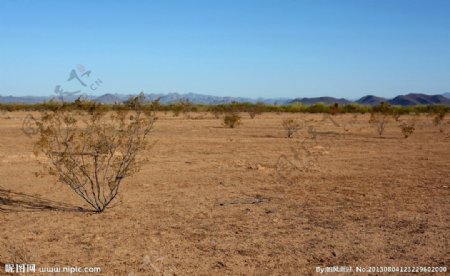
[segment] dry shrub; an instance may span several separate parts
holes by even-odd
[[[224,126],[231,128],[233,128],[241,124],[241,118],[239,115],[239,114],[233,112],[231,113],[226,114],[223,120],[223,122]]]
[[[221,115],[223,112],[218,110],[215,110],[211,111],[211,112],[216,119],[219,119]]]
[[[251,119],[253,119],[258,115],[262,114],[263,108],[261,104],[255,104],[257,105],[252,105],[249,110],[248,113]]]
[[[389,119],[387,114],[385,114],[377,112],[372,112],[370,117],[369,122],[375,129],[381,138],[382,134],[383,136],[384,131]]]
[[[256,111],[249,111],[248,113],[251,119],[253,119],[257,116],[255,115],[262,114]]]
[[[337,103],[335,103],[329,107],[329,113],[332,115],[336,115],[340,113],[341,112],[339,106],[339,104]]]
[[[415,129],[415,124],[413,123],[407,123],[405,122],[401,124],[400,123],[399,127],[401,130],[401,131],[405,138],[407,138],[411,135],[412,135]]]
[[[345,120],[341,125],[345,132],[349,132],[351,128],[355,126],[357,124],[358,120],[358,114],[353,114],[352,118],[346,124]]]
[[[39,138],[35,145],[35,154],[42,153],[48,158],[48,163],[45,167],[51,175],[57,176],[58,181],[68,186],[98,212],[102,212],[118,194],[119,188],[123,179],[135,173],[140,169],[142,162],[137,159],[139,153],[148,147],[146,139],[150,132],[156,119],[154,112],[150,109],[140,110],[138,102],[134,102],[136,110],[131,115],[129,111],[116,111],[108,114],[93,107],[90,111],[73,111],[60,109],[50,113],[46,112],[37,123]]]
[[[184,115],[186,117],[184,118],[190,119],[189,111],[190,112],[191,112],[195,110],[193,103],[191,102],[187,99],[181,99],[173,105],[173,115],[174,117],[178,117],[180,114],[180,113]]]
[[[433,124],[438,128],[441,133],[444,132],[444,120],[446,113],[445,111],[441,111],[437,113],[436,113],[433,119]]]
[[[285,129],[287,133],[287,137],[290,138],[300,129],[303,127],[303,124],[292,119],[284,119],[282,123],[283,128]]]

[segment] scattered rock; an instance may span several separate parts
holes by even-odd
[[[214,267],[219,268],[223,268],[227,266],[221,261],[217,261],[214,266]]]

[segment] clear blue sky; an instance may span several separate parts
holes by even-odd
[[[223,96],[268,97],[294,97],[331,96],[354,98],[367,94],[374,94],[387,97],[410,92],[441,93],[450,91],[450,1],[446,0],[265,0],[204,0],[128,1],[0,0],[0,95],[52,95],[57,84],[68,90],[75,90],[75,80],[67,82],[70,71],[80,64],[93,73],[82,78],[87,82],[99,78],[104,82],[89,94],[119,93],[137,93],[142,90],[147,93],[192,92]]]

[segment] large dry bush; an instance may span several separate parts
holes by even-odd
[[[130,111],[124,110],[120,111],[106,112],[94,105],[86,111],[61,108],[53,112],[45,112],[38,122],[39,138],[35,145],[36,153],[43,153],[48,159],[46,167],[52,175],[56,176],[60,182],[68,186],[98,212],[102,212],[117,195],[123,179],[138,171],[142,164],[142,160],[138,160],[138,154],[148,147],[147,137],[151,130],[156,119],[154,112],[151,108],[142,109],[137,100],[128,104],[136,110]]]

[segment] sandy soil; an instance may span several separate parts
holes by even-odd
[[[320,114],[264,114],[252,119],[243,113],[243,125],[233,129],[224,128],[211,114],[190,114],[191,118],[160,114],[151,138],[158,141],[152,149],[142,154],[150,159],[139,174],[122,182],[122,192],[111,208],[101,214],[80,212],[78,207],[89,207],[83,200],[50,177],[36,178],[33,174],[41,169],[32,153],[34,137],[29,137],[22,132],[22,122],[27,112],[0,113],[0,275],[6,262],[36,263],[36,268],[50,266],[100,266],[103,273],[90,275],[313,275],[317,266],[361,266],[447,266],[450,271],[450,140],[448,127],[445,133],[440,133],[429,117],[422,115],[418,120],[415,133],[407,139],[403,138],[396,122],[391,119],[381,139],[368,123],[369,115],[339,115],[336,119],[337,125]],[[304,128],[289,140],[280,124],[284,118],[303,119],[315,130]],[[405,121],[413,117],[400,117]]]

